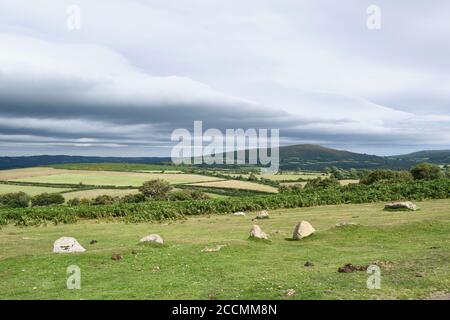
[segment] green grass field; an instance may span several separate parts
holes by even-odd
[[[69,190],[71,189],[61,188],[40,187],[32,186],[8,185],[9,184],[0,184],[0,194],[13,193],[20,192],[24,192],[31,196],[43,193],[57,193]]]
[[[87,171],[85,172],[79,172],[55,174],[45,176],[25,177],[26,178],[13,179],[10,181],[29,182],[33,182],[63,184],[63,183],[74,184],[82,183],[86,185],[101,185],[124,186],[140,186],[143,182],[154,179],[163,179],[173,184],[184,183],[190,183],[212,181],[221,180],[214,177],[210,177],[193,174],[149,173],[141,173],[109,172],[97,172]]]
[[[240,299],[424,299],[436,291],[450,292],[450,199],[418,202],[422,210],[415,212],[384,212],[382,203],[277,210],[270,212],[272,218],[257,222],[270,237],[270,243],[247,240],[254,213],[249,213],[247,217],[221,216],[190,217],[186,220],[169,223],[153,223],[129,224],[98,221],[83,221],[77,224],[23,228],[8,226],[0,230],[0,298],[5,299]],[[377,260],[393,262],[391,266],[381,271],[381,290],[370,290],[366,288],[367,273],[361,272],[345,274],[336,272],[344,263],[369,264]],[[61,236],[74,236],[88,251],[80,254],[52,254],[53,242]],[[314,235],[300,241],[288,241],[294,227],[299,220],[307,220],[318,230]],[[81,267],[81,290],[67,290],[66,285],[66,269],[70,264]],[[167,243],[161,248],[138,245],[139,238],[152,233],[159,233]],[[357,222],[359,226],[336,228],[335,224],[345,220]],[[225,245],[219,252],[204,253],[201,249]],[[111,254],[120,254],[124,258],[119,261],[111,260]],[[285,292],[293,288],[297,293],[288,298]],[[306,261],[314,262],[314,267],[304,267]],[[97,245],[88,244],[93,239],[98,240]]]

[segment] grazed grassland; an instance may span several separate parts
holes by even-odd
[[[8,226],[0,230],[0,298],[7,299],[203,299],[423,299],[438,291],[450,291],[450,200],[432,200],[418,203],[422,210],[415,212],[384,212],[382,203],[277,210],[270,212],[272,218],[257,222],[271,239],[266,243],[247,240],[247,236],[255,213],[249,213],[248,217],[218,216],[189,217],[187,220],[161,224],[153,223],[131,224],[86,221],[75,224],[40,227],[20,227]],[[368,274],[361,272],[346,274],[338,273],[337,269],[345,263],[369,264],[377,260],[393,262],[381,271],[381,290],[369,290],[366,286]],[[74,236],[88,251],[80,254],[52,254],[52,243],[61,236]],[[300,241],[288,241],[294,227],[299,220],[307,220],[318,230],[314,235]],[[81,270],[81,290],[66,290],[66,270],[69,265],[78,265]],[[139,238],[152,233],[159,233],[167,244],[159,248],[138,245]],[[335,224],[345,220],[356,222],[360,226],[336,228]],[[204,247],[213,248],[218,245],[226,245],[219,252],[203,253]],[[124,258],[119,261],[111,260],[111,254],[120,254]],[[289,288],[297,292],[289,298],[285,295]],[[304,267],[306,260],[315,264],[311,267]],[[93,239],[98,240],[97,245],[88,244]]]

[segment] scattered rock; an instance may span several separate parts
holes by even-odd
[[[122,255],[117,254],[113,254],[111,257],[112,260],[118,261],[123,259]]]
[[[202,250],[202,252],[217,252],[221,250],[222,248],[226,246],[227,245],[219,245],[213,248],[207,248],[207,247]]]
[[[293,233],[293,239],[295,240],[299,240],[301,239],[309,236],[315,232],[315,230],[309,222],[305,221],[300,221],[296,226]]]
[[[96,240],[91,240],[90,243],[92,245],[96,244],[97,243],[99,242]]]
[[[244,212],[237,212],[233,213],[233,216],[246,216],[246,213]]]
[[[22,240],[30,240],[30,238],[28,237],[22,237]]]
[[[402,202],[392,202],[385,205],[385,210],[407,210],[414,211],[418,210],[418,207],[413,203],[409,201],[406,201]]]
[[[154,243],[162,245],[164,242],[161,236],[157,234],[152,234],[142,238],[140,241],[140,243]]]
[[[311,261],[306,261],[304,265],[306,267],[310,267],[314,266],[314,263],[310,262]]]
[[[358,265],[347,264],[342,267],[341,266],[338,270],[339,273],[351,273],[357,271],[366,271],[368,267],[366,264],[366,266]]]
[[[296,294],[296,291],[293,289],[290,289],[286,290],[286,296],[289,297],[290,297]]]
[[[268,219],[269,218],[269,214],[268,211],[264,210],[263,210],[259,212],[258,213],[256,217],[254,218],[258,220],[264,219]]]
[[[160,272],[161,270],[159,266],[155,266],[153,269],[153,272]]]
[[[268,238],[265,232],[263,232],[261,228],[257,225],[253,225],[253,226],[250,231],[250,238],[265,239],[267,240]]]
[[[75,238],[69,237],[62,237],[60,238],[54,242],[53,252],[56,253],[71,253],[84,252],[86,251],[78,242]]]
[[[355,226],[359,224],[352,222],[344,221],[342,222],[335,225],[335,226],[339,228],[340,227]]]

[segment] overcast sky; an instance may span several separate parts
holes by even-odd
[[[194,120],[202,120],[205,128],[279,128],[283,144],[313,143],[355,151],[382,155],[403,153],[424,149],[450,149],[450,2],[446,0],[415,1],[405,0],[347,0],[343,1],[321,0],[185,0],[69,0],[0,0],[0,155],[63,154],[133,156],[170,155],[170,133],[177,128],[192,129]],[[367,8],[373,4],[381,8],[381,30],[369,30]],[[69,4],[81,8],[81,29],[67,28]]]

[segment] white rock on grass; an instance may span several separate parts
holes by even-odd
[[[296,226],[293,233],[293,239],[295,240],[299,240],[301,239],[309,236],[315,232],[315,230],[309,222],[305,221],[300,221]]]
[[[409,210],[414,211],[418,210],[418,207],[413,203],[409,201],[405,201],[403,202],[392,202],[385,205],[385,209],[390,210]]]
[[[262,239],[266,239],[267,241],[268,237],[267,234],[264,232],[262,230],[258,225],[253,225],[250,231],[250,238]]]
[[[340,227],[353,226],[358,225],[357,223],[344,221],[335,225],[337,226],[335,227]]]
[[[142,238],[140,241],[140,243],[152,243],[161,244],[161,246],[164,242],[163,239],[160,235],[156,234],[152,234]]]
[[[258,213],[256,217],[256,219],[267,219],[269,218],[269,214],[268,211],[264,210],[263,210],[259,212]]]
[[[233,216],[246,216],[246,213],[244,212],[237,212],[233,213]]]
[[[78,242],[75,238],[69,237],[62,237],[60,238],[54,242],[53,252],[56,253],[71,253],[84,252],[86,251]]]

